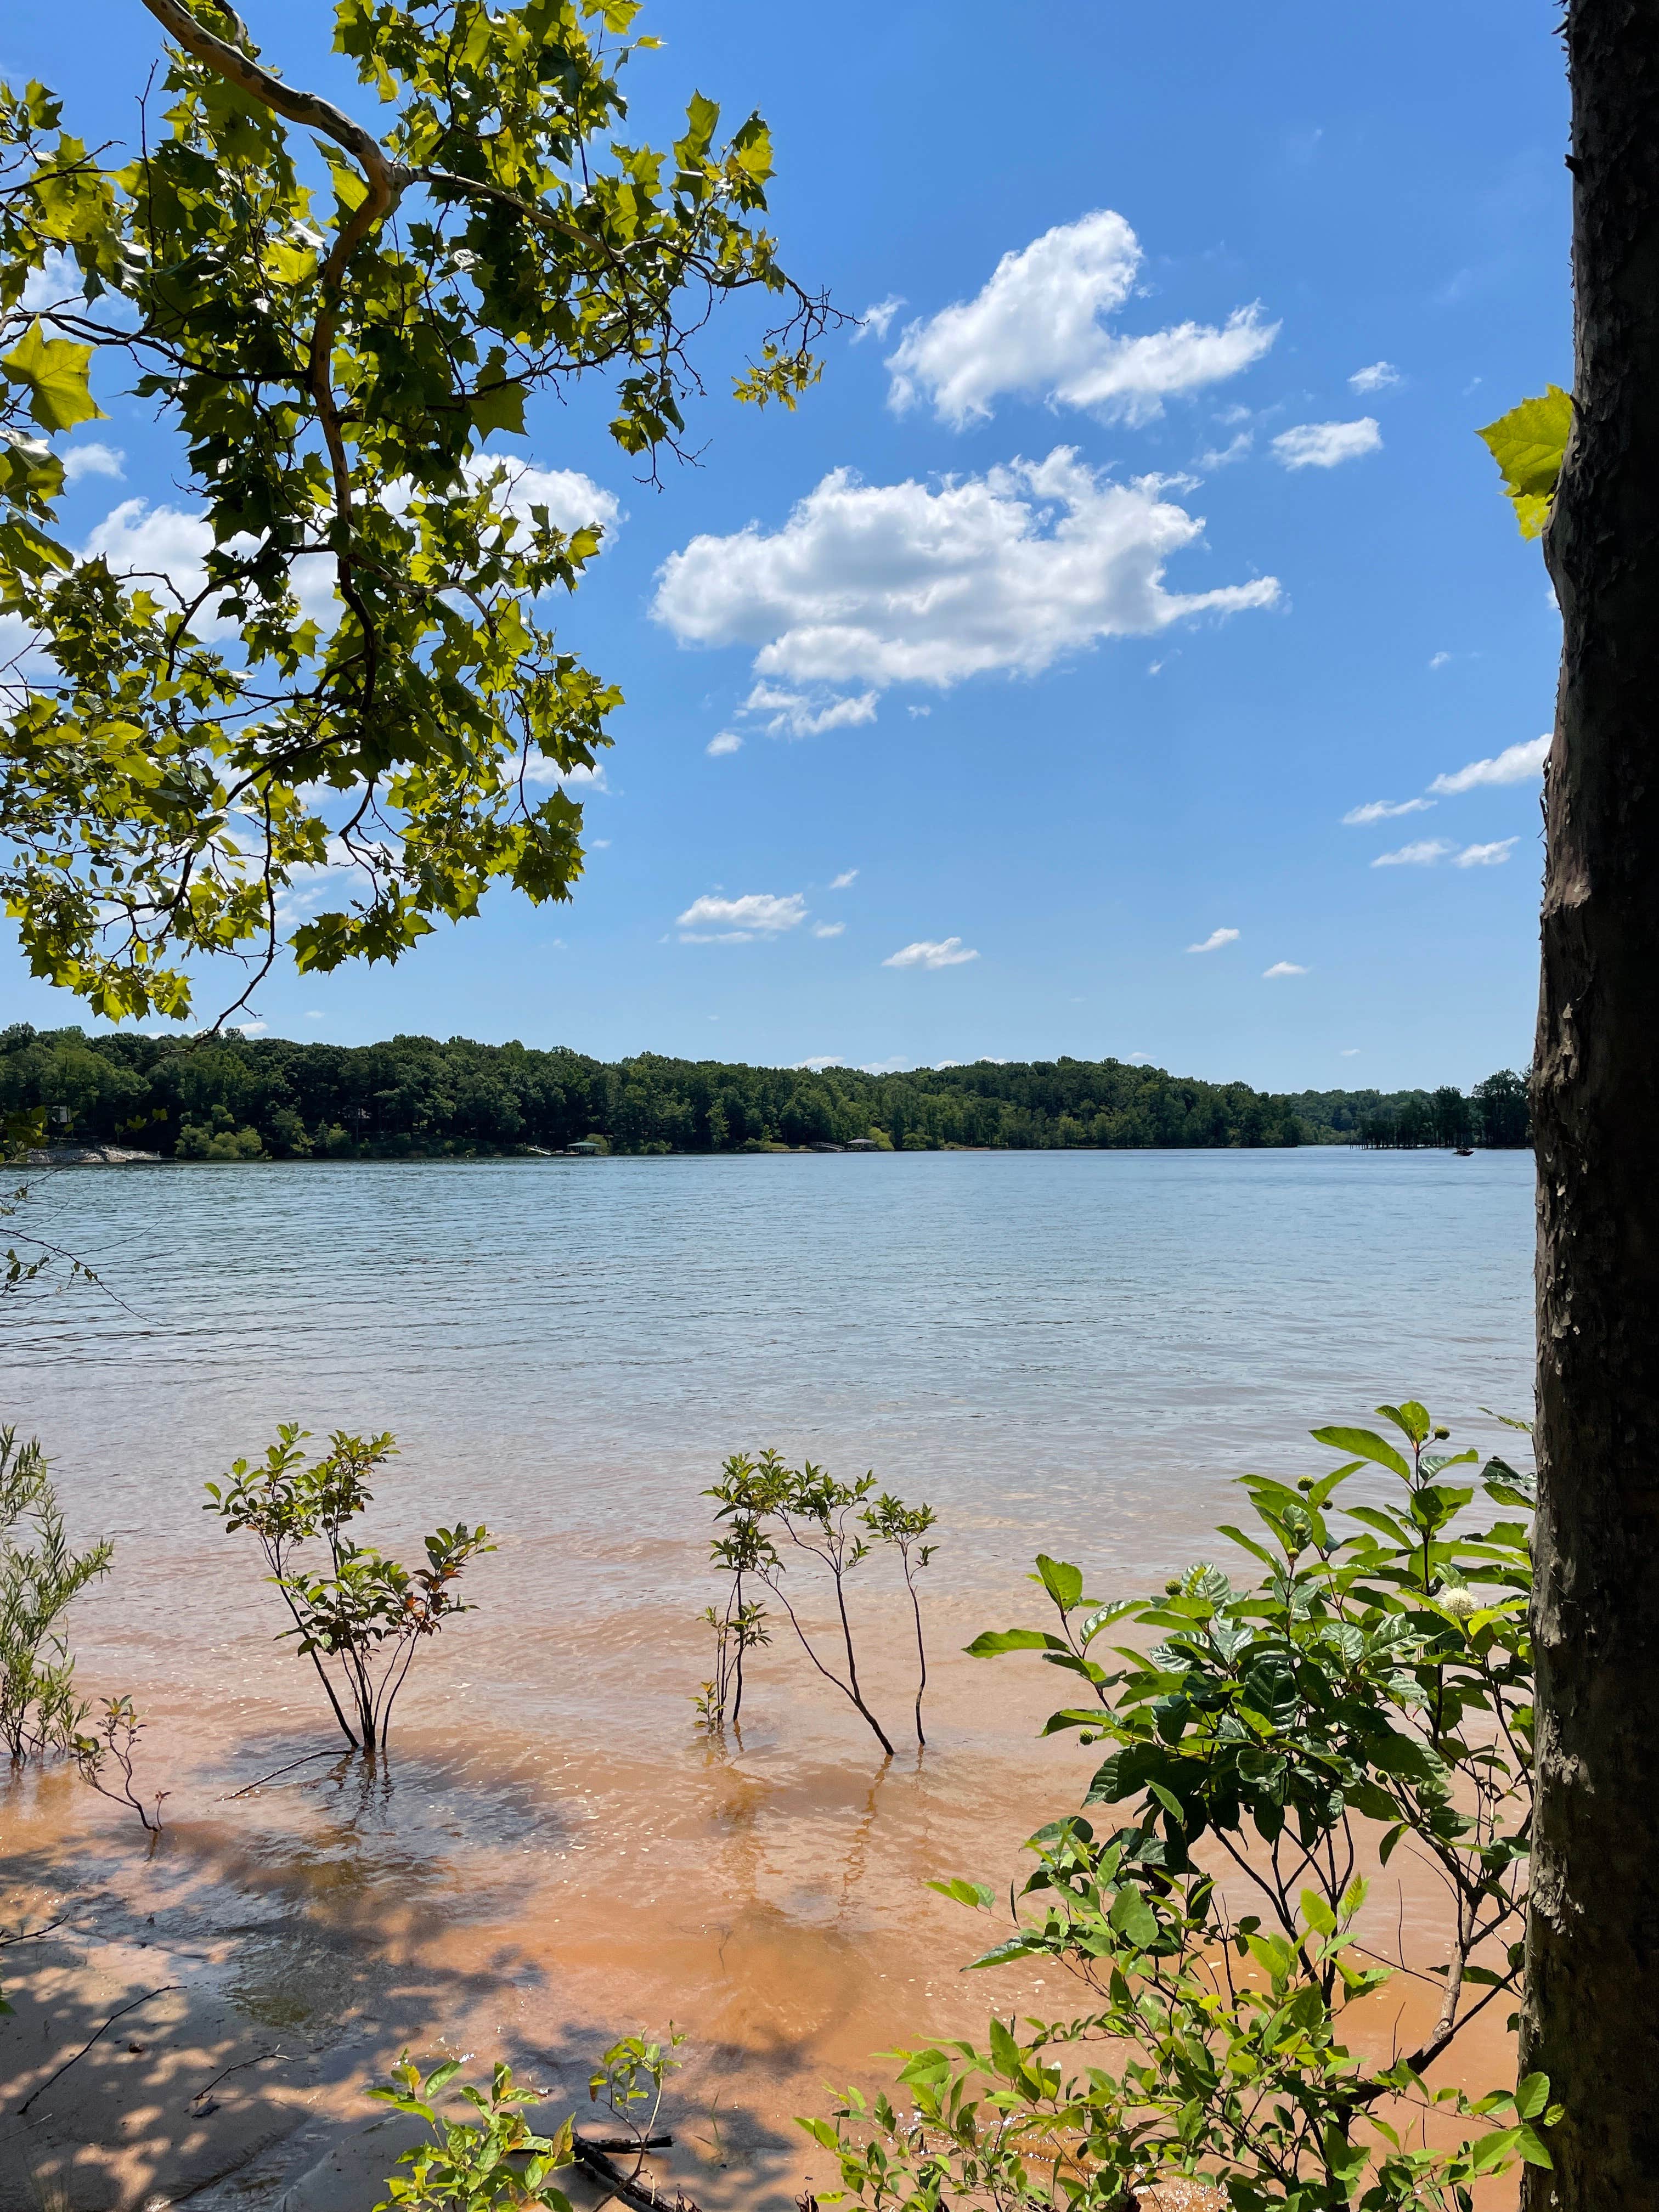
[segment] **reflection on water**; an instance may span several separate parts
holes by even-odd
[[[117,1537],[117,1569],[77,1612],[86,1689],[131,1689],[156,1722],[145,1748],[176,1823],[167,1860],[143,1878],[202,1898],[220,1931],[248,1923],[238,2002],[273,2029],[356,2038],[337,2072],[352,2089],[396,2038],[449,2039],[581,2079],[594,2039],[674,2018],[693,2038],[682,2101],[710,2168],[694,2183],[704,2200],[799,2186],[787,2118],[899,2039],[1042,2000],[1030,1977],[962,1978],[981,1926],[921,1887],[931,1875],[1001,1875],[1032,1827],[1076,1804],[1089,1753],[1032,1739],[1049,1698],[1040,1670],[959,1656],[979,1627],[1031,1617],[1023,1567],[1038,1547],[1083,1560],[1102,1596],[1133,1588],[1210,1548],[1232,1473],[1320,1467],[1306,1429],[1415,1391],[1468,1442],[1497,1441],[1479,1406],[1525,1412],[1530,1401],[1530,1159],[1322,1152],[1021,1155],[80,1171],[55,1180],[53,1237],[92,1257],[133,1310],[74,1293],[7,1315],[4,1416],[43,1436],[76,1530]],[[691,1733],[690,1698],[706,1669],[703,1486],[726,1451],[769,1443],[933,1500],[944,1524],[932,1588],[929,1750],[881,1766],[861,1722],[780,1644],[755,1664],[742,1743],[712,1747]],[[399,1434],[368,1534],[395,1548],[437,1521],[484,1517],[501,1539],[473,1581],[479,1606],[416,1661],[384,1773],[327,1759],[249,1785],[329,1741],[316,1685],[272,1639],[283,1624],[255,1559],[199,1510],[202,1483],[287,1419]],[[17,1805],[10,1840],[88,1881],[132,1879],[108,1808],[58,1793],[52,1816]],[[902,1592],[867,1569],[856,1592],[872,1702],[897,1729],[910,1697]]]

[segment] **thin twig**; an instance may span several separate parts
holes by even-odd
[[[79,2050],[33,2091],[17,2109],[17,2117],[23,2117],[38,2097],[54,2083],[93,2047],[112,2025],[157,1996],[183,1988],[181,1984],[167,1984],[147,1993],[110,2015]]]

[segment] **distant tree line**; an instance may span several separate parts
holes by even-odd
[[[1492,1077],[1468,1099],[1460,1091],[1261,1093],[1241,1083],[1215,1085],[1121,1061],[989,1062],[882,1074],[847,1068],[771,1068],[678,1060],[647,1054],[610,1065],[572,1051],[402,1036],[371,1047],[347,1047],[229,1035],[198,1041],[15,1025],[0,1033],[0,1109],[46,1109],[54,1142],[123,1145],[181,1158],[402,1158],[480,1155],[598,1140],[609,1151],[629,1154],[723,1153],[870,1139],[884,1149],[1232,1148],[1349,1142],[1372,1145],[1526,1144],[1525,1085],[1513,1073]]]

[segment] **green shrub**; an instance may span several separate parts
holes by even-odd
[[[903,2105],[848,2092],[834,2118],[801,2123],[839,2161],[847,2193],[886,2212],[1117,2206],[1179,2175],[1216,2187],[1237,2212],[1471,2207],[1473,2184],[1520,2160],[1549,2166],[1543,2131],[1559,2117],[1541,2075],[1474,2099],[1425,2078],[1474,2020],[1516,1996],[1521,1975],[1531,1798],[1530,1483],[1500,1458],[1486,1462],[1478,1486],[1508,1517],[1470,1519],[1476,1485],[1449,1474],[1478,1456],[1428,1449],[1448,1435],[1414,1402],[1376,1409],[1404,1443],[1359,1427],[1314,1431],[1342,1461],[1318,1481],[1241,1478],[1256,1525],[1219,1531],[1249,1564],[1243,1583],[1203,1562],[1148,1599],[1090,1600],[1077,1566],[1039,1557],[1036,1576],[1054,1608],[1049,1626],[986,1633],[968,1648],[978,1657],[1030,1650],[1073,1678],[1083,1698],[1046,1724],[1109,1746],[1079,1814],[1040,1831],[1009,1932],[974,1964],[1047,1960],[1076,1980],[1081,2008],[1073,2018],[991,2021],[985,2046],[952,2042],[902,2052]],[[1392,1978],[1366,1940],[1358,1860],[1374,1846],[1385,1866],[1402,1843],[1433,1866],[1452,1904],[1444,1958],[1421,1961],[1443,1991],[1437,2024],[1417,2046],[1382,2063],[1351,2048],[1346,2014]],[[1380,1502],[1339,1505],[1341,1486],[1381,1470],[1389,1485]],[[988,1914],[992,1891],[955,1880],[933,1887]],[[1426,2143],[1428,2115],[1462,2124],[1452,2148]],[[1108,1645],[1103,1638],[1135,1631],[1152,1642]],[[1103,1832],[1086,1815],[1116,1808]]]
[[[38,1440],[19,1446],[15,1428],[0,1430],[0,1735],[15,1766],[28,1758],[70,1748],[85,1708],[74,1692],[74,1661],[60,1625],[69,1604],[82,1589],[108,1571],[114,1547],[106,1540],[77,1555],[68,1544],[55,1493]],[[33,1540],[18,1540],[26,1523]]]

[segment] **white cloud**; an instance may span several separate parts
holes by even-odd
[[[124,477],[125,452],[95,441],[71,446],[62,456],[66,483],[71,485],[88,477],[101,477],[121,480]]]
[[[1231,927],[1217,927],[1206,939],[1189,945],[1186,950],[1190,953],[1206,953],[1237,940],[1240,935],[1238,929]]]
[[[568,533],[591,524],[603,527],[608,538],[613,536],[623,517],[618,498],[580,471],[562,469],[543,469],[532,463],[520,464],[507,459],[508,482],[505,504],[510,513],[527,520],[532,506],[544,506],[554,527]],[[503,464],[501,455],[476,456],[467,465],[470,476]]]
[[[1162,588],[1166,561],[1200,537],[1204,521],[1160,495],[1168,480],[1151,477],[1116,484],[1060,447],[1041,463],[1015,462],[977,477],[870,487],[844,468],[830,472],[773,533],[753,523],[731,537],[699,536],[663,563],[653,611],[684,644],[754,647],[757,675],[813,684],[927,684],[943,688],[988,672],[1034,674],[1104,636],[1155,634],[1185,617],[1269,606],[1279,595],[1274,578],[1183,595]]]
[[[880,301],[872,304],[858,319],[848,343],[860,344],[867,337],[872,335],[879,341],[884,342],[890,325],[898,309],[907,303],[902,296],[890,294]]]
[[[1210,448],[1199,457],[1195,465],[1203,471],[1211,471],[1233,464],[1245,458],[1252,450],[1255,434],[1249,430],[1237,433],[1224,448]]]
[[[1376,419],[1367,416],[1351,422],[1333,422],[1296,426],[1277,435],[1272,441],[1273,452],[1286,469],[1297,470],[1312,466],[1325,469],[1378,450],[1383,442]]]
[[[937,969],[975,960],[980,957],[977,951],[964,947],[959,936],[953,936],[939,941],[916,941],[901,949],[881,963],[884,966],[896,968],[921,967],[928,969]]]
[[[203,516],[137,497],[122,501],[91,532],[82,550],[86,556],[104,556],[117,575],[144,580],[165,599],[168,583],[184,602],[194,600],[206,581],[205,560],[213,543],[210,526]],[[616,497],[579,472],[510,464],[503,504],[508,512],[526,520],[532,505],[544,505],[554,526],[568,532],[592,521],[613,532],[622,513]],[[303,615],[328,631],[338,617],[331,558],[312,554],[295,560],[291,572]],[[240,623],[204,611],[194,624],[198,635],[211,641],[235,635]],[[479,456],[467,465],[470,476],[503,465],[497,456]],[[386,502],[395,513],[407,503],[408,493],[393,491]],[[256,541],[248,536],[228,541],[231,550],[251,550]],[[71,447],[65,466],[71,465],[76,449]]]
[[[836,937],[844,932],[847,925],[843,922],[820,922],[814,925],[812,933],[815,938],[822,939]]]
[[[530,759],[524,770],[524,782],[538,787],[560,786],[571,799],[580,801],[596,795],[611,795],[603,763],[566,769],[544,757],[538,756]]]
[[[1419,797],[1401,802],[1377,801],[1369,802],[1352,808],[1341,817],[1343,826],[1363,826],[1430,809],[1435,804],[1432,799]]]
[[[875,690],[839,698],[827,692],[793,692],[763,682],[756,685],[738,711],[741,714],[765,714],[769,717],[764,725],[767,734],[798,738],[819,734],[830,729],[869,723],[876,718],[878,695]]]
[[[234,1026],[234,1032],[243,1036],[252,1037],[265,1034],[269,1028],[269,1023],[262,1018],[236,1023]]]
[[[1400,373],[1389,362],[1380,360],[1353,373],[1348,380],[1351,388],[1358,394],[1366,395],[1394,386],[1401,381]]]
[[[307,1010],[304,1017],[308,1020],[322,1020],[327,1018],[321,1010]]]
[[[1416,841],[1395,850],[1378,855],[1370,864],[1373,867],[1433,865],[1455,849],[1449,842],[1443,839]]]
[[[742,748],[744,740],[741,735],[735,731],[726,730],[717,733],[704,749],[708,756],[717,757],[732,755]]]
[[[1486,843],[1469,845],[1455,855],[1454,865],[1462,867],[1498,865],[1506,861],[1518,838],[1512,836],[1506,839]]]
[[[1448,651],[1437,651],[1431,658],[1428,665],[1431,671],[1436,671],[1450,662],[1452,656]]]
[[[36,315],[51,307],[82,299],[83,281],[74,258],[53,248],[47,252],[42,267],[27,273],[19,303],[22,313]]]
[[[1151,1064],[1154,1056],[1149,1053],[1142,1051],[1133,1051],[1125,1055],[1129,1063],[1139,1065]]]
[[[1341,1048],[1340,1056],[1346,1057],[1359,1056],[1361,1048]]]
[[[931,716],[933,710],[931,705],[913,703],[908,705],[907,711],[912,719],[924,719]]]
[[[1263,971],[1264,979],[1305,975],[1310,972],[1308,967],[1281,960]]]
[[[878,1063],[862,1064],[860,1072],[877,1075],[895,1073],[908,1069],[914,1063],[904,1056],[896,1055],[886,1060]]]
[[[707,894],[697,898],[676,919],[684,942],[744,942],[757,935],[769,938],[798,926],[806,919],[805,903],[801,894],[779,895],[750,893],[732,899]]]
[[[165,605],[192,603],[206,582],[205,561],[213,544],[210,528],[205,519],[168,506],[154,507],[143,496],[120,501],[88,535],[82,550],[85,557],[104,556],[115,575],[144,584]],[[331,629],[337,617],[333,562],[327,556],[310,555],[295,560],[291,572],[304,616]],[[240,621],[203,610],[193,624],[197,635],[208,641],[235,635]],[[230,550],[252,549],[251,538],[229,540]]]
[[[1442,839],[1419,841],[1379,856],[1370,863],[1375,867],[1395,866],[1432,866],[1449,857],[1459,867],[1496,866],[1506,861],[1518,838],[1514,836],[1502,840],[1469,845],[1460,850],[1450,842]]]
[[[1238,374],[1269,350],[1279,325],[1263,324],[1257,304],[1236,309],[1222,328],[1190,322],[1141,337],[1119,337],[1103,328],[1103,319],[1128,299],[1143,256],[1134,233],[1121,215],[1102,209],[1047,232],[1023,249],[1005,254],[978,295],[908,325],[887,365],[893,375],[889,403],[901,412],[921,399],[931,401],[939,419],[957,427],[988,418],[994,398],[1011,392],[1137,423],[1160,415],[1164,398]]]
[[[854,867],[845,871],[833,878],[829,887],[832,890],[840,890],[848,888],[856,878],[860,872],[858,868]]]
[[[1540,774],[1552,742],[1547,732],[1535,739],[1512,744],[1496,757],[1477,760],[1454,772],[1437,776],[1428,788],[1433,793],[1453,796],[1480,787],[1507,785],[1528,781]]]

